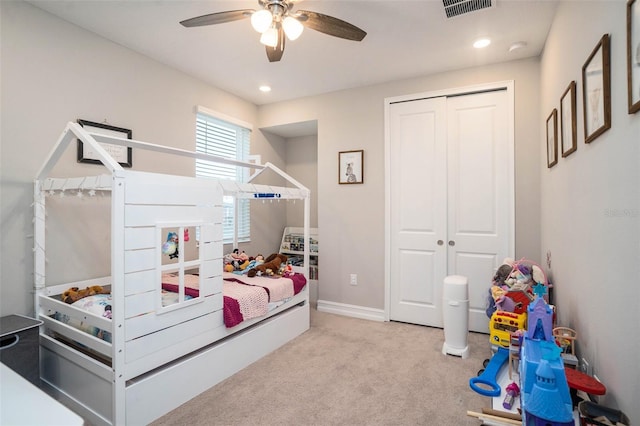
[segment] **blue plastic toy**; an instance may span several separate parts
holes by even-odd
[[[501,388],[497,382],[497,374],[501,368],[508,359],[509,349],[501,347],[499,347],[497,352],[493,356],[483,372],[479,376],[471,378],[469,382],[471,388],[478,393],[485,396],[493,397],[500,396],[501,392]],[[487,389],[477,385],[485,385],[491,389]]]

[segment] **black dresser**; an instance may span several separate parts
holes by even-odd
[[[40,387],[39,358],[39,326],[44,322],[20,315],[9,315],[0,318],[0,361],[13,370],[35,385]]]

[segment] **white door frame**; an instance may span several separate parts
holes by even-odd
[[[385,252],[384,269],[385,291],[384,320],[390,322],[391,272],[391,220],[390,216],[391,208],[391,178],[390,174],[391,166],[390,161],[391,147],[389,123],[390,121],[389,106],[393,103],[429,98],[455,96],[498,90],[506,90],[507,94],[508,134],[508,156],[510,160],[508,170],[509,195],[512,201],[509,214],[511,227],[509,234],[509,257],[514,258],[515,246],[515,139],[514,118],[515,103],[514,80],[496,82],[413,94],[388,98],[384,100],[385,152],[384,158],[385,166]],[[487,277],[488,282],[492,277]]]

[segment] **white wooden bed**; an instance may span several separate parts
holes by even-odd
[[[141,425],[151,422],[291,340],[309,328],[309,286],[263,317],[243,322],[231,329],[223,324],[222,265],[223,251],[222,230],[222,195],[261,200],[272,197],[304,200],[304,230],[306,241],[309,237],[309,190],[270,163],[260,166],[142,142],[89,133],[78,124],[69,122],[36,177],[34,191],[34,280],[36,315],[45,322],[40,331],[41,378],[44,388],[93,424]],[[46,281],[46,252],[55,249],[55,241],[44,241],[47,224],[46,198],[62,190],[98,191],[110,196],[110,260],[110,277],[87,277],[81,281],[50,285]],[[160,152],[171,155],[203,159],[257,169],[250,181],[267,169],[286,179],[292,187],[280,187],[124,170],[98,142]],[[90,147],[107,170],[105,175],[78,178],[50,177],[51,171],[64,152],[77,138]],[[84,288],[93,285],[111,286],[112,319],[89,313],[61,301],[59,295],[70,287]],[[199,296],[188,301],[184,295],[184,279],[180,281],[180,295],[175,303],[165,306],[161,302],[161,274],[170,270],[180,276],[195,269],[199,270]],[[179,236],[186,227],[198,229],[196,257],[187,258],[183,253],[172,263],[166,265],[161,248],[167,229],[177,229]],[[110,343],[57,320],[61,315],[111,333]],[[304,256],[306,265],[310,261],[307,242]]]

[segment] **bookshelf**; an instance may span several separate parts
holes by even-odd
[[[304,228],[300,227],[285,227],[283,233],[280,248],[280,253],[287,255],[289,264],[291,264],[295,272],[304,273]],[[309,228],[309,235],[310,244],[309,251],[310,255],[308,269],[308,276],[310,288],[310,298],[312,303],[316,303],[317,299],[317,290],[319,275],[319,268],[318,261],[319,255],[318,232],[318,228]]]

